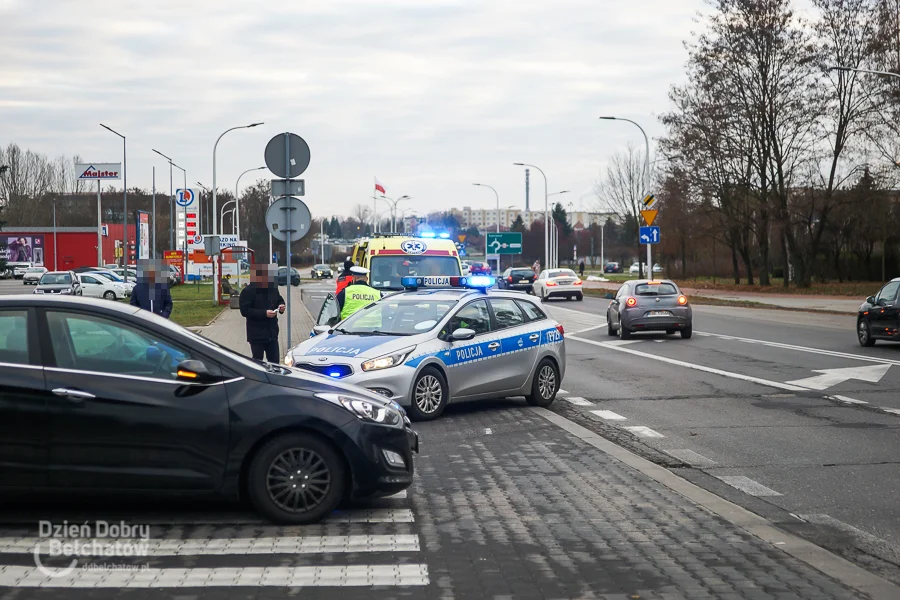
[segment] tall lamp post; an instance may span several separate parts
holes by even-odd
[[[602,120],[615,120],[628,122],[636,126],[641,132],[644,138],[645,144],[644,186],[644,194],[649,193],[650,185],[649,175],[650,157],[649,139],[643,128],[636,122],[629,119],[610,116],[598,117]],[[652,278],[652,265],[651,244],[647,243],[647,272],[648,278]]]
[[[545,264],[544,262],[545,268],[549,268],[550,252],[549,235],[550,217],[548,205],[549,203],[548,184],[546,174],[538,167],[536,165],[524,163],[514,163],[515,166],[522,166],[537,169],[542,174],[545,184]]]
[[[559,248],[559,230],[551,213],[551,223],[553,227],[551,230],[551,234],[553,238],[551,246],[551,250],[552,254],[551,259],[552,264],[547,267],[558,268],[559,266],[558,252]],[[548,194],[548,197],[563,194],[570,193],[569,189]]]
[[[169,239],[169,247],[170,249],[174,248],[174,242],[173,238],[174,232],[174,212],[173,199],[174,195],[173,182],[173,174],[172,170],[173,164],[172,159],[155,149],[151,150],[166,159],[169,163],[170,177],[169,214],[170,212]]]
[[[235,196],[234,196],[236,205],[235,207],[234,228],[235,234],[240,242],[240,223],[239,200],[239,184],[242,177],[249,172],[266,169],[265,166],[249,169],[241,173],[237,179],[235,187]]]
[[[408,195],[404,195],[396,199],[390,198],[384,195],[380,196],[380,198],[386,201],[391,207],[391,233],[395,233],[395,221],[396,211],[397,205],[402,201],[409,200],[412,198]]]
[[[252,124],[233,127],[226,130],[218,137],[214,145],[213,154],[212,209],[212,216],[213,222],[212,235],[218,235],[218,224],[215,218],[217,214],[217,202],[216,189],[217,191],[216,180],[217,176],[216,169],[216,154],[218,144],[224,135],[234,130],[239,129],[252,128],[264,124],[263,122],[252,123]],[[218,274],[214,265],[213,270],[213,294],[214,304],[218,304],[219,299],[218,278]]]
[[[121,138],[123,143],[123,196],[124,200],[123,213],[123,268],[127,266],[128,253],[127,216],[127,154],[126,137],[118,132],[101,123],[100,126],[106,129]],[[123,278],[127,283],[128,277],[127,267],[123,272]]]
[[[495,195],[496,201],[496,232],[500,233],[500,206],[499,195],[495,188],[489,185],[480,183],[473,183],[472,185],[480,187],[484,187],[492,190]],[[485,260],[487,264],[489,253],[488,254],[487,235],[485,235]],[[498,272],[499,270],[499,253],[498,255]]]
[[[838,71],[863,73],[895,78],[900,80],[900,74],[888,71],[874,70],[843,66],[828,66],[827,71]],[[883,236],[882,245],[882,280],[886,280],[886,247],[886,232]],[[886,224],[885,220],[882,224]]]

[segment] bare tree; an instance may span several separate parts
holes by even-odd
[[[630,143],[625,151],[612,155],[604,177],[595,186],[595,192],[602,204],[601,213],[607,209],[611,209],[624,217],[626,224],[633,234],[633,240],[637,247],[637,257],[643,273],[643,258],[639,238],[640,215],[641,201],[644,189],[643,174],[645,157]]]

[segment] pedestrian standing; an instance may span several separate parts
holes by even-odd
[[[585,264],[584,259],[581,259],[579,265],[579,269],[580,277],[583,278],[584,276]]]
[[[130,300],[131,305],[158,315],[168,319],[173,309],[173,304],[168,285],[168,278],[162,276],[162,265],[150,260],[141,262],[137,285],[133,288]]]
[[[536,278],[539,277],[540,273],[541,265],[539,260],[537,260],[533,263],[532,268],[533,270]]]
[[[345,319],[366,306],[381,299],[381,295],[380,291],[368,285],[368,278],[369,270],[365,268],[354,265],[351,269],[353,276],[353,282],[341,291],[337,296],[338,305],[341,311],[341,320]]]
[[[260,361],[264,359],[271,363],[280,363],[278,315],[285,313],[285,302],[275,283],[274,270],[269,264],[251,265],[251,283],[242,290],[239,297],[240,312],[246,321],[246,334],[253,358]]]

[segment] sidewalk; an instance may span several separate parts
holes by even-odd
[[[717,290],[682,288],[683,292],[688,296],[695,296],[727,301],[752,302],[790,309],[802,309],[850,314],[856,314],[863,300],[843,297],[790,294],[758,294],[742,292],[738,293]],[[584,286],[589,289],[600,289],[614,291],[618,290],[622,283],[615,282],[605,282],[585,281]]]
[[[246,355],[250,356],[250,347],[246,340],[245,320],[238,309],[226,308],[216,320],[209,326],[192,329],[204,336],[226,347]],[[313,320],[302,301],[299,287],[291,287],[292,347],[307,339],[313,326]],[[280,338],[279,343],[280,353],[284,354],[289,346],[287,340],[287,313],[279,317]],[[282,294],[286,294],[284,288],[279,288]]]

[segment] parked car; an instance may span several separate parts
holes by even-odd
[[[461,261],[461,273],[464,277],[465,276],[469,275],[471,266],[469,262],[467,261]]]
[[[873,346],[877,340],[894,341],[900,341],[900,278],[895,278],[883,286],[876,295],[868,297],[859,309],[857,321],[857,334],[860,345],[867,347]]]
[[[569,269],[547,269],[542,271],[538,278],[534,281],[533,288],[534,294],[544,301],[552,297],[564,297],[570,299],[583,300],[583,282],[573,270]]]
[[[14,278],[19,279],[23,278],[26,271],[33,266],[31,263],[8,263],[12,267]]]
[[[506,269],[497,281],[499,288],[525,291],[530,294],[533,293],[533,285],[536,278],[534,272],[531,268],[527,267],[513,267]]]
[[[365,389],[302,370],[250,360],[150,312],[127,305],[54,296],[11,295],[0,298],[0,381],[15,394],[5,394],[0,406],[0,422],[6,424],[0,456],[4,469],[0,484],[5,499],[14,491],[37,498],[96,490],[105,494],[214,494],[229,500],[245,499],[263,517],[279,523],[306,524],[325,518],[343,501],[391,495],[410,487],[414,477],[413,454],[418,451],[418,437],[400,405]],[[207,500],[198,495],[196,507],[208,507]],[[34,452],[38,438],[43,439],[40,452]],[[65,426],[49,427],[51,420]]]
[[[663,270],[661,266],[657,263],[653,265],[652,270],[653,273],[656,274],[662,273]]]
[[[488,263],[480,262],[471,262],[469,268],[469,275],[491,275],[491,268]]]
[[[647,267],[643,264],[643,269],[641,269],[641,265],[638,263],[633,263],[629,269],[629,273],[633,275],[637,275],[642,276],[646,274]]]
[[[275,278],[277,286],[287,286],[287,281],[288,271],[287,267],[279,267]],[[296,287],[300,285],[301,281],[300,273],[295,268],[291,268],[291,285]]]
[[[37,285],[43,274],[49,270],[44,267],[32,267],[27,269],[25,273],[22,278],[24,285]]]
[[[47,271],[42,276],[33,292],[35,294],[74,295],[81,296],[83,293],[77,274],[72,271]]]
[[[0,280],[9,279],[13,279],[14,277],[13,269],[8,267],[4,269],[0,269]]]
[[[333,272],[330,266],[325,264],[317,264],[312,267],[311,272],[311,277],[314,279],[328,278],[329,279],[333,278]]]
[[[629,339],[634,332],[654,331],[662,331],[669,335],[680,332],[682,338],[687,339],[692,338],[692,310],[686,297],[674,282],[669,280],[656,281],[638,280],[628,282],[622,285],[608,307],[607,314],[608,335],[613,336],[618,335],[622,340]]]
[[[123,282],[116,282],[104,276],[100,271],[76,274],[81,285],[82,295],[88,297],[102,298],[113,301],[131,296],[133,285],[128,285]]]
[[[604,273],[621,273],[622,269],[621,265],[617,262],[607,262],[604,268]]]

